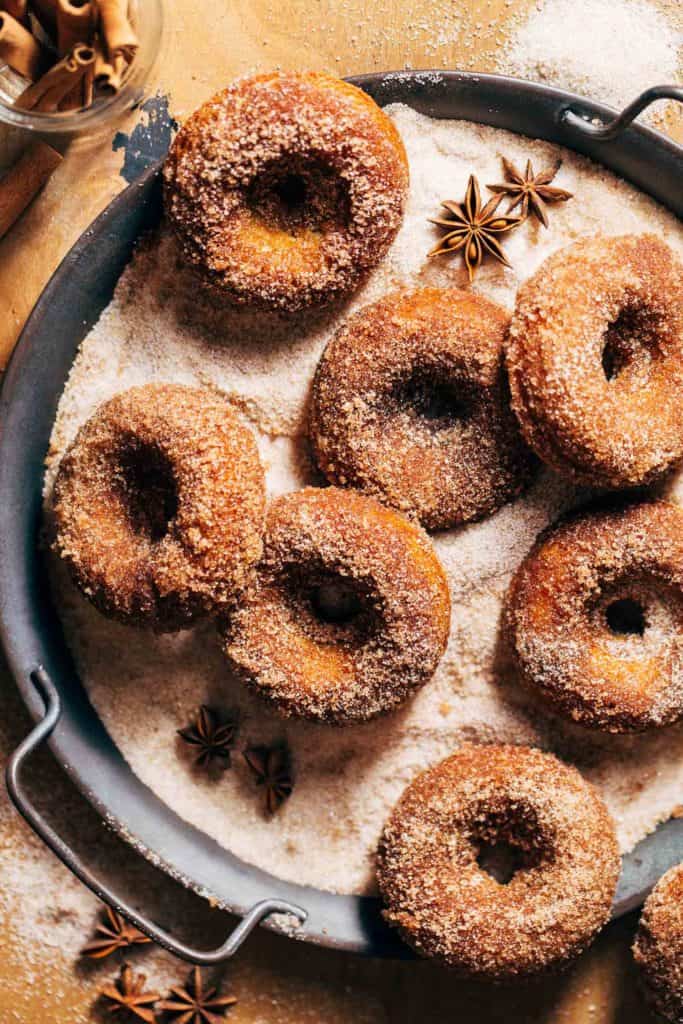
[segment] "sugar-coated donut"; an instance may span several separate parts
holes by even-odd
[[[645,903],[633,949],[635,960],[639,967],[646,997],[656,1011],[673,1024],[683,1024],[683,864],[679,864],[668,871],[659,881]]]
[[[137,386],[105,402],[81,429],[60,464],[52,497],[56,534],[54,544],[84,595],[103,613],[130,625],[147,626],[161,632],[181,629],[200,616],[229,607],[248,584],[260,554],[265,502],[264,477],[254,436],[222,396],[213,391],[168,384]]]
[[[467,744],[441,763],[419,775],[405,791],[383,832],[378,854],[378,880],[385,907],[384,916],[411,947],[466,976],[495,981],[509,980],[559,967],[581,953],[608,919],[621,863],[613,824],[598,794],[580,774],[551,755],[527,747]]]
[[[506,616],[507,632],[524,680],[549,700],[557,711],[586,726],[614,732],[636,731],[670,724],[683,716],[683,509],[665,502],[646,502],[615,509],[605,509],[583,514],[545,532],[519,568],[509,590]]]
[[[275,499],[267,512],[264,551],[257,582],[230,617],[226,627],[224,650],[233,669],[284,715],[294,715],[341,724],[368,719],[393,709],[431,677],[445,648],[450,627],[450,600],[447,579],[428,538],[418,526],[372,499],[347,490],[310,488]]]
[[[649,483],[683,457],[683,266],[668,246],[652,235],[586,238],[552,255],[519,290],[511,327],[507,356],[513,405],[528,443],[544,461],[581,482],[612,488],[626,488]]]
[[[502,351],[510,316],[503,309],[479,295],[454,289],[423,288],[413,292],[391,294],[353,315],[329,343],[318,366],[314,382],[309,434],[318,465],[331,483],[355,487],[408,514],[414,514],[427,529],[444,528],[488,515],[519,492],[528,479],[532,458],[511,411]]]
[[[408,186],[408,167],[404,146],[391,120],[369,96],[357,88],[328,74],[276,72],[239,80],[205,104],[183,125],[172,146],[164,168],[166,210],[186,259],[235,303],[288,312],[326,303],[350,291],[381,260],[401,224]]]

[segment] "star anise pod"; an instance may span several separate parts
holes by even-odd
[[[283,744],[271,747],[263,746],[256,746],[248,748],[243,752],[243,757],[254,776],[257,786],[264,786],[266,807],[269,813],[273,814],[290,795],[293,788],[290,757],[287,749]]]
[[[119,977],[114,984],[105,985],[101,990],[101,994],[108,1002],[108,1009],[111,1014],[118,1013],[122,1011],[132,1017],[150,1024],[154,1024],[155,1020],[154,1012],[151,1008],[160,998],[160,994],[156,992],[144,992],[146,977],[142,974],[134,974],[129,963],[122,965]]]
[[[548,227],[546,203],[563,202],[573,197],[573,194],[563,189],[550,185],[561,167],[562,161],[558,159],[555,164],[535,175],[531,161],[527,161],[525,172],[523,175],[512,162],[503,157],[502,161],[506,182],[487,186],[489,190],[502,196],[507,195],[513,198],[507,210],[508,214],[519,205],[521,216],[526,217],[531,209],[546,228]]]
[[[448,255],[462,251],[471,282],[485,255],[489,254],[506,266],[510,264],[495,236],[513,229],[522,223],[524,218],[496,214],[503,196],[494,197],[482,208],[479,185],[474,175],[470,175],[464,201],[460,203],[450,200],[441,203],[451,216],[431,219],[430,222],[446,229],[447,233],[435,248],[430,251],[429,256]]]
[[[202,705],[197,718],[195,722],[183,729],[177,730],[178,735],[189,745],[197,747],[197,755],[194,763],[201,767],[210,767],[214,761],[222,762],[226,768],[230,766],[231,752],[235,742],[237,731],[237,724],[233,719],[220,723],[215,713],[207,705]]]
[[[172,986],[170,997],[158,1003],[158,1009],[170,1014],[174,1024],[219,1024],[228,1008],[238,1002],[234,996],[219,996],[215,987],[204,990],[201,972],[196,965],[188,976],[184,988]]]
[[[118,950],[129,946],[151,942],[150,938],[116,912],[108,905],[105,909],[106,920],[97,924],[95,931],[96,937],[87,944],[81,951],[81,955],[87,956],[93,959],[104,958]]]

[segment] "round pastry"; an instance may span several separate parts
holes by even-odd
[[[532,457],[521,436],[511,408],[503,361],[503,344],[509,321],[506,311],[481,296],[453,289],[424,288],[414,292],[389,295],[353,316],[329,343],[316,371],[310,420],[310,437],[319,467],[332,483],[354,486],[407,513],[414,514],[427,529],[440,529],[485,516],[518,493],[528,479]]]
[[[584,725],[612,732],[638,731],[671,723],[683,716],[683,509],[664,502],[650,502],[580,515],[545,532],[519,568],[509,590],[506,613],[507,632],[524,680],[546,697],[557,711]]]
[[[575,769],[538,750],[523,747],[466,745],[441,763],[419,775],[405,791],[384,829],[378,855],[378,880],[385,906],[384,917],[419,954],[430,957],[466,976],[502,982],[560,967],[580,953],[608,920],[621,864],[613,824],[600,797]]]
[[[184,125],[173,143],[164,169],[166,209],[186,259],[235,303],[288,312],[324,304],[354,288],[383,257],[400,226],[408,189],[407,157],[401,140],[390,118],[361,90],[332,76],[319,73],[274,72],[240,80],[202,106]]]
[[[257,585],[251,589],[226,625],[224,650],[236,672],[283,714],[342,724],[365,720],[393,709],[431,677],[446,646],[450,623],[450,598],[446,577],[427,536],[418,526],[377,502],[349,490],[308,488],[276,499],[267,512],[264,556],[259,568]]]
[[[659,881],[645,903],[633,949],[634,957],[640,969],[646,996],[656,1011],[673,1024],[681,1024],[683,1020],[683,863],[668,871]]]
[[[611,488],[635,487],[652,481],[683,456],[683,266],[668,246],[652,235],[599,237],[582,240],[552,255],[520,289],[512,321],[507,355],[513,404],[528,443],[547,464],[583,483]]]
[[[60,463],[52,498],[56,530],[55,546],[82,592],[101,612],[130,625],[147,626],[161,632],[183,629],[198,617],[230,606],[249,582],[260,554],[265,502],[264,477],[254,436],[221,396],[212,391],[168,384],[135,387],[105,402],[85,424]]]

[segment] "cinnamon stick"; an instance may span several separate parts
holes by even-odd
[[[50,112],[57,110],[60,104],[81,82],[88,69],[93,67],[95,56],[93,48],[77,43],[70,53],[57,63],[36,82],[25,90],[16,100],[14,106],[20,109]]]
[[[91,45],[78,44],[74,49],[74,58],[83,72],[77,83],[70,91],[66,93],[60,101],[58,107],[59,111],[67,111],[90,106],[93,98],[95,51]]]
[[[93,61],[89,64],[84,73],[82,81],[80,104],[84,107],[88,107],[92,105],[94,94],[94,50],[93,53]],[[67,105],[71,102],[71,97],[67,96],[60,107],[60,109],[73,109]]]
[[[49,65],[49,56],[47,51],[36,39],[33,35],[8,13],[0,10],[0,61],[4,61],[18,73],[32,80],[39,77],[43,69]]]
[[[57,0],[56,9],[57,33],[57,43],[60,56],[67,54],[78,43],[90,43],[95,21],[95,9],[90,0]]]
[[[92,71],[94,64],[94,53],[93,49],[82,44],[77,44],[65,59],[65,67],[54,83],[37,102],[33,109],[48,112],[71,110],[80,108],[84,103],[84,83],[86,78]]]
[[[121,54],[115,56],[111,62],[103,49],[102,40],[96,37],[94,44],[95,53],[94,76],[95,86],[104,93],[112,95],[118,92],[121,86],[123,75],[127,66],[126,58]]]
[[[128,18],[128,5],[127,0],[97,0],[101,21],[102,31],[105,43],[106,51],[111,62],[116,55],[122,54],[129,59],[135,54],[139,45],[139,40]]]
[[[62,159],[60,154],[44,142],[37,142],[30,145],[0,181],[0,238],[4,236],[47,182]]]
[[[58,50],[61,55],[68,54],[76,44],[81,43],[90,45],[96,18],[95,8],[91,0],[57,0],[56,13]],[[91,105],[92,99],[93,69],[91,65],[85,72],[76,86],[64,96],[59,105],[60,110],[72,110]]]

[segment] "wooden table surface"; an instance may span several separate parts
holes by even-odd
[[[236,74],[281,67],[322,69],[343,75],[364,71],[411,67],[504,69],[505,41],[513,27],[536,5],[535,0],[384,0],[215,0],[204,7],[187,0],[173,0],[167,6],[167,30],[152,88],[169,97],[170,112],[180,120]],[[629,948],[635,921],[633,916],[606,930],[594,948],[566,976],[512,992],[462,984],[427,963],[370,961],[305,946],[259,931],[221,975],[240,1001],[228,1017],[237,1024],[315,1024],[456,1021],[462,1024],[561,1024],[642,1024],[650,1019],[635,990]],[[115,961],[92,968],[78,960],[78,947],[97,913],[96,900],[84,896],[69,875],[33,837],[11,808],[4,793],[0,794],[0,1024],[68,1024],[107,1019],[95,999],[98,987],[116,972]],[[73,147],[46,189],[0,246],[0,366],[5,363],[24,321],[51,272],[85,227],[123,186],[124,138],[105,137]],[[163,921],[205,946],[220,940],[230,924],[228,916],[207,907],[135,857],[131,850],[109,835],[90,808],[48,757],[38,760],[31,781],[37,798],[46,802],[57,826],[110,878],[137,897]],[[31,726],[4,665],[0,664],[0,760],[5,758]],[[185,968],[163,953],[141,950],[134,961],[151,975],[184,977]],[[683,138],[680,115],[671,112],[666,126],[676,138]],[[130,137],[141,117],[133,113],[117,128]],[[69,925],[59,949],[45,940],[53,921],[56,936]],[[0,159],[17,141],[0,137]]]

